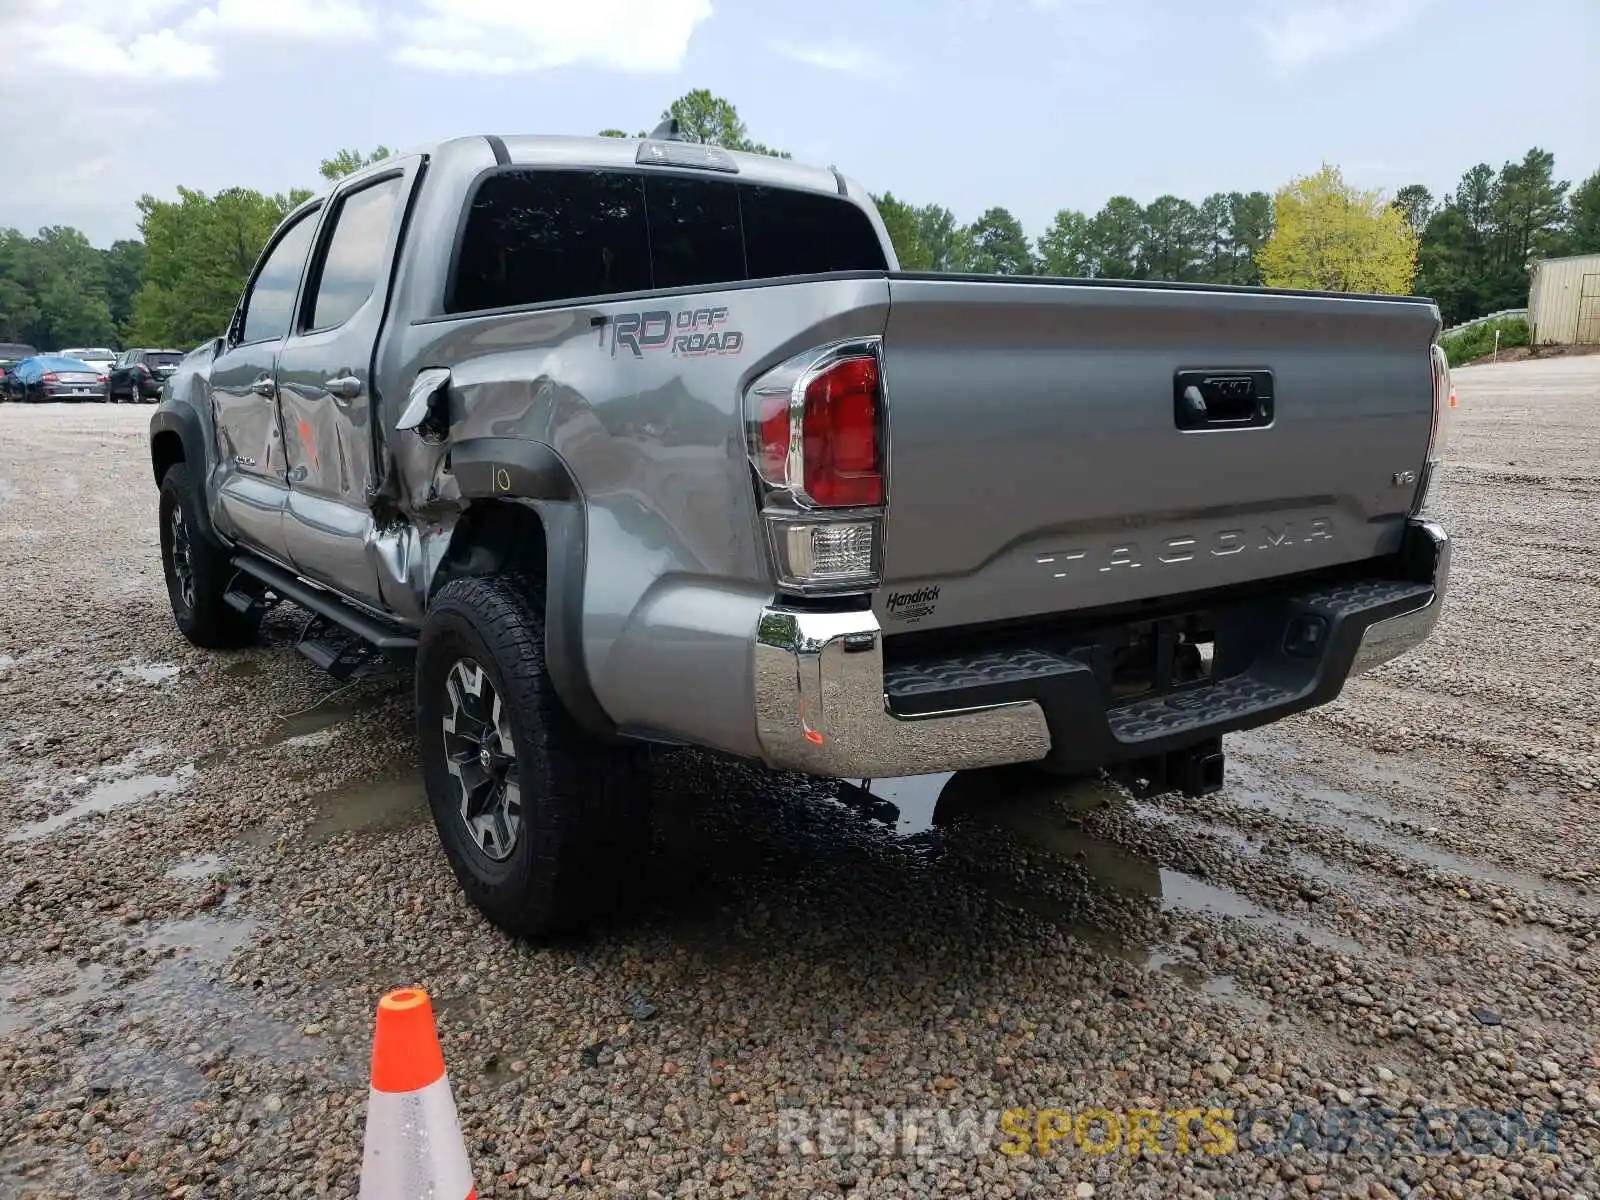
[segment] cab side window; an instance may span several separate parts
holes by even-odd
[[[300,217],[275,245],[257,276],[245,303],[245,314],[240,337],[240,342],[253,342],[281,338],[289,332],[295,295],[310,247],[317,211],[313,210]]]
[[[316,280],[307,329],[319,330],[344,325],[370,298],[382,273],[390,236],[404,178],[396,176],[346,194],[340,201],[333,217],[334,227]]]

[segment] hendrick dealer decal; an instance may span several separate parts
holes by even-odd
[[[892,592],[885,598],[884,609],[889,618],[901,623],[913,623],[934,613],[940,594],[940,586],[934,585],[907,592]]]
[[[725,306],[709,306],[672,311],[664,309],[617,313],[608,319],[598,317],[598,348],[604,349],[608,346],[607,330],[611,334],[609,341],[610,356],[615,358],[620,351],[641,359],[648,352],[665,350],[675,356],[731,355],[741,353],[744,344],[742,331],[726,328],[730,312]]]

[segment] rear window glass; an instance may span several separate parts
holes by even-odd
[[[464,227],[446,303],[447,312],[462,312],[656,289],[702,286],[835,271],[886,270],[887,262],[867,213],[841,198],[713,179],[619,171],[542,171],[530,168],[495,173],[482,180]]]
[[[855,270],[885,270],[887,263],[877,235],[865,213],[851,204],[823,195],[760,186],[742,188],[743,231],[750,278],[770,278],[788,275]]]
[[[147,362],[153,366],[176,366],[181,362],[183,354],[174,352],[153,352],[146,355]]]
[[[637,175],[591,171],[516,171],[494,174],[484,180],[474,197],[462,237],[446,311],[460,312],[651,288],[651,276],[642,182]]]
[[[656,289],[711,285],[748,278],[740,226],[740,198],[735,187],[713,185],[699,179],[667,176],[645,179],[653,285]]]

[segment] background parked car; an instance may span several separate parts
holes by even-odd
[[[38,350],[31,345],[19,343],[0,343],[0,401],[10,400],[10,373],[18,361],[38,354]]]
[[[103,374],[108,374],[117,360],[117,352],[109,348],[63,348],[56,352],[59,356],[76,359],[84,362]]]
[[[108,397],[113,403],[146,401],[156,402],[160,396],[162,384],[173,372],[183,357],[185,352],[169,349],[137,348],[124,350],[108,374]]]
[[[28,401],[104,401],[107,397],[106,375],[81,360],[57,355],[36,355],[21,360],[14,365],[8,376],[9,399]]]

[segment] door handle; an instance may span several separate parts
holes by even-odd
[[[275,395],[276,389],[273,379],[264,376],[257,379],[250,384],[250,391],[257,395],[270,398]]]
[[[329,393],[339,399],[350,400],[357,398],[363,390],[362,380],[351,375],[343,375],[325,380],[324,387]]]

